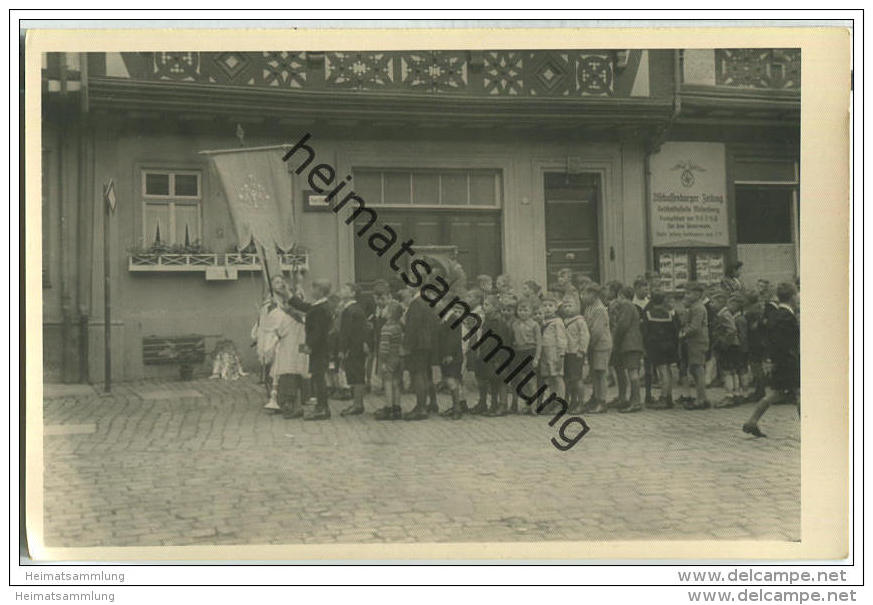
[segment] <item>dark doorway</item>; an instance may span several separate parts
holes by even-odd
[[[599,247],[598,208],[600,197],[600,175],[592,173],[573,174],[550,172],[544,174],[544,187],[548,284],[553,284],[557,279],[557,272],[563,267],[580,272],[599,282]]]

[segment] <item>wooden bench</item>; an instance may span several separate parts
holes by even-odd
[[[161,336],[152,335],[142,338],[143,365],[179,365],[180,380],[191,380],[194,366],[203,363],[206,357],[205,335],[190,334],[189,335]]]

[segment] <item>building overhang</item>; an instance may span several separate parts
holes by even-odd
[[[679,121],[685,124],[781,127],[800,127],[800,92],[796,90],[758,89],[744,89],[713,86],[683,85],[681,91],[682,112]]]
[[[668,119],[673,106],[670,98],[617,98],[613,97],[533,98],[492,97],[467,95],[395,94],[364,91],[349,92],[276,90],[185,82],[137,81],[95,76],[89,80],[88,90],[90,106],[93,110],[156,112],[208,117],[247,116],[267,119],[352,121],[389,124],[398,122],[430,124],[455,124],[471,126],[543,126],[572,128],[589,126],[600,128],[609,127],[654,126]]]

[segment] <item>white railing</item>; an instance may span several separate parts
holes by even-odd
[[[189,254],[153,253],[134,253],[129,256],[129,271],[134,272],[204,272],[211,267],[222,267],[239,271],[258,271],[262,269],[259,257],[254,253],[228,253],[224,255],[223,262],[219,262],[219,255],[212,253]],[[302,253],[283,253],[279,255],[282,271],[291,271],[303,269],[308,270],[308,254]]]

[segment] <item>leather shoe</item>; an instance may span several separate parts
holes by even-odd
[[[345,416],[360,415],[364,413],[364,407],[359,405],[352,405],[340,411],[340,415],[344,417]]]
[[[484,415],[488,412],[488,408],[486,404],[482,403],[476,403],[478,404],[468,410],[469,413],[473,415]]]
[[[402,419],[406,421],[413,421],[422,420],[428,418],[428,412],[424,409],[417,409],[415,408],[404,414],[403,413]]]
[[[329,409],[326,407],[319,410],[315,410],[313,414],[309,416],[305,416],[302,418],[306,421],[313,421],[330,419],[331,413]]]
[[[379,409],[374,412],[373,416],[375,420],[385,421],[390,420],[394,420],[394,410],[393,406],[386,406]]]
[[[438,411],[437,414],[441,417],[447,418],[452,416],[454,414],[455,410],[455,406],[451,406],[445,410],[441,411]]]
[[[607,408],[614,409],[620,409],[626,406],[628,403],[617,398],[615,398],[606,404]]]
[[[742,429],[744,433],[752,434],[753,436],[761,438],[767,435],[761,432],[757,424],[747,422],[743,425]]]

